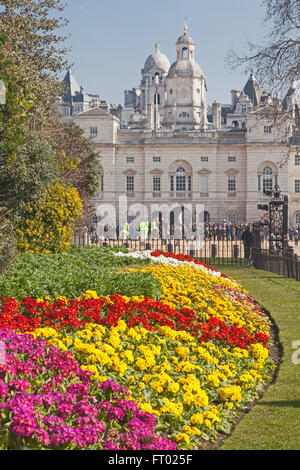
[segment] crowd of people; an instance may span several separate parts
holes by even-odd
[[[190,227],[179,224],[169,225],[164,225],[163,220],[160,224],[156,219],[150,223],[146,222],[134,223],[125,223],[121,226],[112,224],[103,226],[101,224],[93,225],[90,230],[92,243],[99,243],[100,241],[115,240],[137,240],[160,239],[164,240],[179,239],[193,240],[214,241],[242,241],[246,238],[244,234],[252,232],[252,224],[231,224],[225,223],[221,224],[207,223],[192,224]],[[262,239],[267,236],[265,230],[261,235]]]

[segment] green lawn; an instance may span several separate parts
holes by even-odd
[[[223,272],[241,282],[244,288],[250,292],[251,296],[270,312],[279,330],[279,340],[283,349],[283,355],[276,380],[269,387],[263,396],[236,426],[233,432],[218,449],[223,450],[300,450],[300,364],[292,363],[300,360],[300,283],[288,278],[284,278],[271,273],[250,268],[224,268]],[[298,347],[293,349],[294,341],[299,341]],[[293,353],[297,361],[293,361]],[[295,353],[299,350],[298,358]]]

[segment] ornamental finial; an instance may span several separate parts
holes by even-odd
[[[184,21],[184,34],[186,34],[188,29],[187,24],[187,19],[185,16]]]

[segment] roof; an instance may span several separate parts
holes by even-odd
[[[77,114],[76,117],[80,116],[85,117],[85,116],[87,117],[91,116],[92,117],[108,116],[113,117],[111,114],[104,111],[98,107],[95,107]]]
[[[258,84],[252,72],[251,74],[243,90],[243,91],[250,99],[253,105],[256,107],[259,105],[261,96],[261,92]]]
[[[177,41],[176,44],[176,45],[181,44],[188,44],[195,45],[195,44],[192,38],[186,34],[186,32],[185,31],[184,35],[180,36]]]
[[[168,77],[180,76],[189,77],[199,77],[199,78],[203,76],[203,73],[199,65],[194,61],[190,59],[182,59],[173,63],[169,70]]]
[[[64,101],[70,101],[72,96],[73,97],[77,94],[75,93],[80,93],[81,90],[72,73],[69,69],[63,81],[64,86],[66,95],[65,94]]]
[[[168,58],[163,54],[160,51],[158,42],[156,42],[155,47],[155,52],[152,54],[147,58],[145,63],[143,73],[148,72],[152,70],[153,68],[157,68],[162,70],[166,73],[167,73],[170,67],[170,63]]]

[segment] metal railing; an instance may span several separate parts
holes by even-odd
[[[285,277],[293,278],[298,281],[300,281],[300,257],[292,252],[292,251],[280,253],[276,251],[268,250],[259,250],[253,249],[251,255],[253,262],[253,266],[257,269],[268,271]]]
[[[175,239],[134,239],[104,239],[95,241],[90,235],[81,236],[75,235],[72,242],[78,246],[85,246],[89,245],[96,246],[125,247],[132,251],[141,251],[148,250],[155,251],[159,250],[179,254],[189,255],[196,258],[209,265],[214,266],[225,266],[250,265],[250,248],[246,246],[242,240],[238,239],[207,239],[200,242],[197,240]]]

